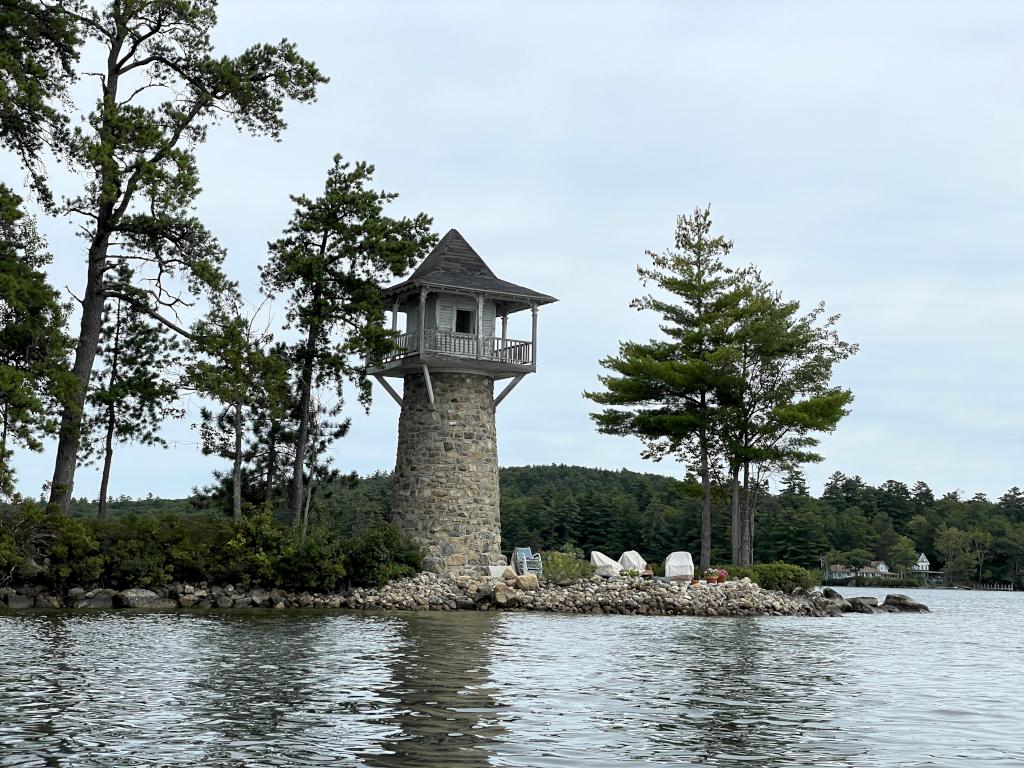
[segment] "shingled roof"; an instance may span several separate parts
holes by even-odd
[[[385,289],[384,296],[394,296],[418,287],[467,291],[520,300],[508,302],[507,311],[517,311],[533,304],[544,304],[556,301],[554,297],[499,279],[457,230],[450,229],[426,258],[407,280]]]

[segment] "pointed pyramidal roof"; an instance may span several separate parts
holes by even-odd
[[[446,289],[458,292],[482,293],[499,300],[506,312],[516,312],[531,306],[555,302],[555,298],[498,278],[483,260],[456,229],[450,229],[409,278],[403,282],[385,289],[384,295],[396,297],[419,288],[442,290]]]

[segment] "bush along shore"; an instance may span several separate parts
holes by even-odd
[[[629,578],[586,577],[564,585],[543,581],[532,575],[519,576],[509,567],[502,577],[445,577],[426,572],[377,587],[361,587],[338,593],[316,593],[245,587],[241,585],[173,584],[147,589],[135,588],[123,590],[71,588],[63,597],[38,586],[0,588],[0,605],[10,609],[103,609],[118,608],[156,610],[273,609],[331,609],[365,611],[420,611],[491,610],[634,615],[740,616],[838,616],[848,612],[871,613],[928,611],[927,607],[903,595],[889,595],[881,606],[871,597],[845,599],[832,590],[810,591],[799,588],[792,593],[763,589],[746,577],[715,585]]]

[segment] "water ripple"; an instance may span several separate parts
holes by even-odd
[[[1024,763],[1024,717],[1016,696],[1024,683],[1020,631],[1024,618],[1024,599],[1020,594],[928,592],[933,615],[848,616],[837,620],[773,618],[712,620],[683,617],[566,616],[539,614],[353,614],[288,612],[205,615],[179,614],[67,613],[0,615],[0,766],[420,766],[602,766],[625,760],[646,765],[775,766],[1019,766]]]

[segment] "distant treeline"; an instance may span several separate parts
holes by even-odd
[[[953,580],[1019,580],[1024,569],[1024,492],[1015,487],[993,502],[980,494],[965,499],[955,492],[936,498],[927,483],[906,484],[892,480],[873,488],[858,477],[834,473],[818,499],[810,495],[799,473],[788,475],[777,494],[763,493],[756,508],[756,561],[783,561],[816,569],[825,554],[831,562],[859,566],[875,559],[885,560],[893,570],[908,569],[923,551],[935,570],[945,569]],[[700,536],[700,486],[694,479],[680,480],[660,475],[559,465],[505,468],[501,470],[502,547],[530,546],[537,550],[551,550],[570,544],[589,552],[594,548],[613,556],[634,548],[650,560],[659,560],[673,550],[698,551]],[[392,476],[379,473],[337,482],[325,488],[317,506],[318,520],[347,537],[388,516]],[[200,494],[188,500],[118,500],[110,504],[111,514],[175,512],[230,514],[230,496]],[[729,500],[725,487],[717,489],[713,519],[714,562],[729,562]],[[72,509],[79,515],[95,514],[95,506],[78,500]]]

